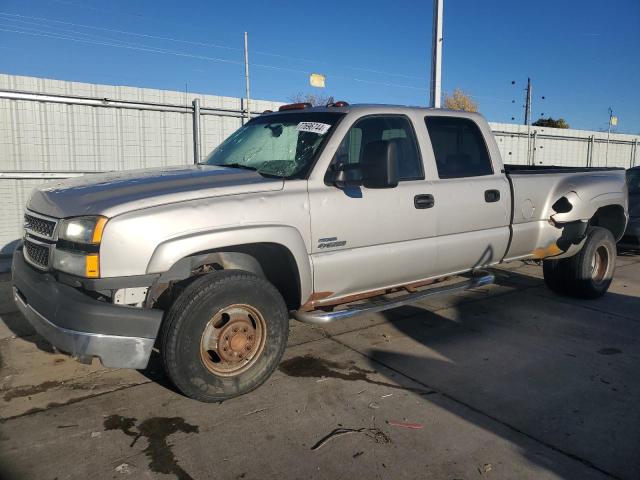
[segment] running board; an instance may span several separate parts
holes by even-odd
[[[359,315],[373,313],[382,311],[414,303],[430,297],[462,291],[486,285],[493,283],[495,278],[491,273],[484,272],[480,275],[474,276],[466,281],[439,287],[434,287],[424,290],[407,294],[397,298],[375,300],[364,303],[352,305],[344,309],[331,311],[316,310],[307,312],[297,311],[293,313],[293,317],[301,322],[322,325],[337,320],[347,319]]]

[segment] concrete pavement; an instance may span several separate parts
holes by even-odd
[[[146,372],[104,369],[97,363],[87,367],[54,352],[26,325],[12,304],[6,275],[0,277],[0,479],[44,478],[175,478],[184,479],[345,478],[354,477],[461,479],[482,478],[609,478],[640,479],[640,335],[640,256],[619,256],[616,277],[609,295],[595,301],[579,301],[557,296],[543,286],[540,267],[516,263],[498,271],[498,284],[375,315],[361,317],[319,328],[292,321],[289,346],[279,369],[263,387],[243,397],[212,405],[191,401],[172,390],[155,360]]]

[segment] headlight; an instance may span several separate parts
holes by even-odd
[[[102,238],[102,235],[107,218],[99,216],[87,216],[68,219],[61,222],[57,238],[77,243],[88,244],[99,244]]]
[[[98,251],[107,218],[99,216],[85,216],[63,220],[60,224],[58,232],[58,239],[61,240],[53,251],[53,258],[52,265],[53,269],[79,276],[90,278],[96,278],[100,276]],[[71,245],[64,244],[71,241]]]
[[[99,254],[88,254],[80,253],[57,249],[54,249],[52,265],[53,269],[79,276],[89,278],[98,278],[100,273],[99,270]]]

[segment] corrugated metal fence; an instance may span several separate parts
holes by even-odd
[[[239,127],[246,120],[246,108],[242,99],[171,91],[80,83],[19,76],[0,75],[0,203],[3,209],[0,215],[0,254],[10,254],[21,233],[23,208],[32,189],[54,178],[65,178],[86,173],[185,164],[194,162],[194,98],[199,99],[200,151],[205,155]],[[252,113],[276,108],[282,103],[251,100]]]
[[[540,127],[531,127],[529,133],[527,126],[510,124],[490,123],[505,163],[540,165],[595,167],[611,166],[627,168],[640,164],[640,154],[639,150],[640,136],[612,133],[607,141],[607,133],[581,130]]]
[[[246,118],[246,108],[242,99],[172,91],[79,83],[20,76],[0,75],[0,200],[3,210],[0,216],[0,254],[9,254],[21,234],[23,207],[31,190],[53,178],[63,178],[95,172],[192,163],[194,158],[194,98],[199,99],[200,151],[205,155],[240,126]],[[506,163],[577,166],[615,166],[628,167],[640,163],[639,136],[612,134],[607,146],[606,133],[533,127],[529,134],[525,125],[491,124]],[[265,101],[252,101],[251,110],[257,113],[267,109],[276,109],[282,103]]]

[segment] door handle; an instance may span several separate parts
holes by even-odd
[[[500,191],[498,190],[487,190],[484,192],[485,202],[490,203],[496,202],[500,200]]]
[[[435,201],[433,195],[429,194],[423,194],[421,195],[416,195],[414,198],[414,205],[416,209],[424,209],[431,208],[435,205]]]

